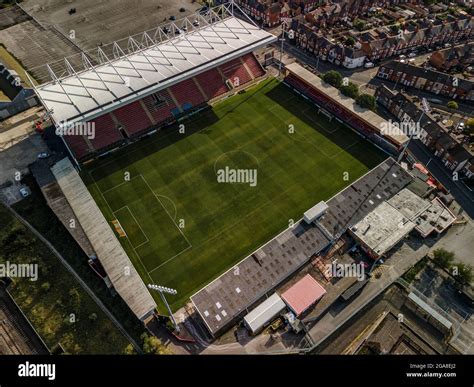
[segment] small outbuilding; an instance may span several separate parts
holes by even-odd
[[[297,317],[298,316],[305,312],[321,298],[323,297],[326,292],[323,286],[318,283],[309,273],[300,280],[281,295],[282,298],[291,311],[293,311]]]
[[[308,210],[304,213],[304,220],[309,224],[313,222],[327,211],[329,207],[328,206],[325,201],[320,201],[320,202]]]
[[[258,333],[264,327],[274,319],[286,308],[285,304],[278,294],[274,293],[273,295],[268,298],[249,313],[244,317],[244,322],[248,329],[254,334]]]

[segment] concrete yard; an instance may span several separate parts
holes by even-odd
[[[107,43],[139,33],[153,28],[167,20],[170,16],[174,16],[178,19],[194,12],[202,6],[198,3],[194,3],[190,0],[105,0],[101,1],[89,0],[74,1],[56,0],[27,0],[22,4],[25,10],[44,24],[53,24],[63,33],[69,36],[73,29],[76,37],[75,42],[81,49],[85,50],[94,48],[101,43]],[[71,8],[76,8],[76,13],[72,15],[68,13]],[[180,12],[180,8],[184,8],[186,12]]]

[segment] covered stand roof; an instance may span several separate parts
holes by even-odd
[[[205,14],[199,13],[129,38],[100,47],[90,52],[86,52],[46,65],[50,78],[39,80],[40,85],[36,87],[36,92],[46,108],[50,111],[56,124],[70,126],[75,122],[89,120],[165,88],[273,42],[277,38],[255,25],[250,19],[244,21],[233,16],[234,7],[239,7],[231,2],[224,5],[210,9]]]

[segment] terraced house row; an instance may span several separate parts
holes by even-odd
[[[330,36],[326,31],[311,25],[300,19],[294,19],[291,28],[295,31],[294,38],[294,44],[319,57],[323,60],[349,68],[361,67],[367,61],[377,61],[392,57],[421,48],[437,48],[448,43],[453,44],[466,41],[474,36],[474,17],[467,14],[460,14],[455,16],[437,17],[430,19],[411,20],[399,26],[391,27],[386,26],[366,31],[354,33],[352,30],[335,37]],[[351,45],[347,44],[347,36],[352,36],[355,43]]]
[[[377,88],[375,96],[378,102],[382,105],[402,122],[420,123],[421,132],[419,138],[422,143],[437,157],[441,159],[446,168],[452,172],[458,172],[460,178],[464,178],[474,182],[474,156],[466,143],[450,135],[446,127],[439,123],[428,113],[424,112],[414,103],[413,99],[403,93],[392,91],[383,84]]]

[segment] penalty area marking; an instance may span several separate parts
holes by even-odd
[[[138,221],[132,212],[128,205],[126,205],[115,211],[114,212],[114,216],[116,216],[116,214],[124,209],[128,209],[127,210],[130,214],[135,222],[139,228],[141,232],[146,239],[147,240],[143,242],[136,246],[135,245],[134,247],[130,240],[130,242],[133,248],[136,249],[144,245],[149,242],[149,239]],[[128,234],[123,226],[122,226],[120,221],[116,218],[126,235],[128,238]]]

